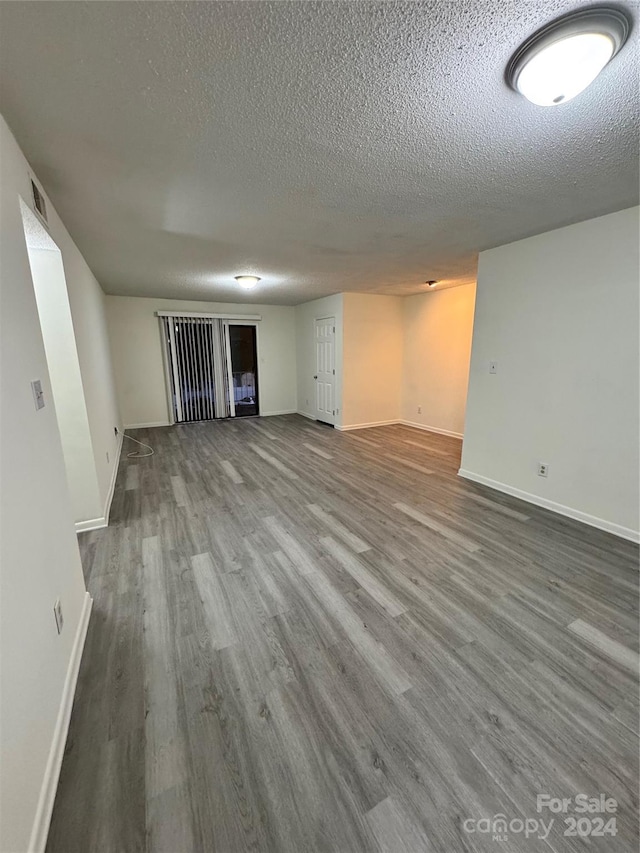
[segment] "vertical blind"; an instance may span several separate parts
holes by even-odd
[[[167,316],[161,318],[167,356],[167,364],[174,418],[176,423],[228,417],[234,414],[234,404],[230,392],[230,350],[228,325],[218,318]]]

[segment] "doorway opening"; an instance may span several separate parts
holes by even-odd
[[[91,436],[74,330],[61,251],[44,226],[21,198],[20,205],[29,261],[53,399],[57,420],[75,523],[98,518],[103,515]]]
[[[233,392],[236,417],[259,416],[257,361],[257,335],[255,325],[242,325],[231,323],[229,328],[231,368],[233,383]]]

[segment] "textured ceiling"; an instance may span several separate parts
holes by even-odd
[[[59,251],[58,247],[43,224],[39,220],[31,208],[20,198],[20,205],[26,242],[29,249],[45,250],[52,251]]]
[[[583,3],[560,0],[435,0],[431,2],[24,2],[0,3],[0,109],[101,284],[108,293],[293,304],[342,290],[405,294],[421,291],[427,278],[458,285],[475,279],[477,251],[629,206],[638,202],[637,20],[629,43],[589,90],[566,105],[548,109],[533,106],[504,85],[503,72],[513,50],[540,25]],[[257,290],[239,295],[232,276],[250,272],[264,278]],[[637,4],[621,3],[635,17]]]

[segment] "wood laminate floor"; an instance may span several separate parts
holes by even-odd
[[[411,853],[473,851],[629,851],[637,849],[638,720],[638,550],[632,544],[458,478],[459,441],[397,425],[342,434],[295,415],[141,430],[134,435],[156,447],[152,458],[127,459],[135,445],[125,440],[109,528],[80,535],[86,581],[94,602],[48,842],[48,853],[302,851]],[[565,815],[536,812],[536,794],[573,798],[580,793],[616,798],[616,834],[590,838],[566,835]],[[469,822],[499,814],[516,823],[501,842]],[[517,820],[556,818],[546,838],[526,837]]]

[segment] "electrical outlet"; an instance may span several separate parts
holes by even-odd
[[[107,450],[106,455],[106,459],[108,465],[110,461],[110,459],[109,452]]]
[[[420,406],[418,406],[417,411],[418,414],[422,414],[422,407]]]
[[[489,364],[489,373],[492,374],[496,374],[497,372],[497,362],[495,361],[490,361]]]
[[[62,629],[64,624],[64,618],[61,603],[58,598],[54,604],[54,615],[58,634],[62,633]]]
[[[309,403],[309,399],[306,399],[306,404],[308,407]]]
[[[544,477],[548,477],[549,468],[549,464],[542,462],[538,462],[538,476]]]

